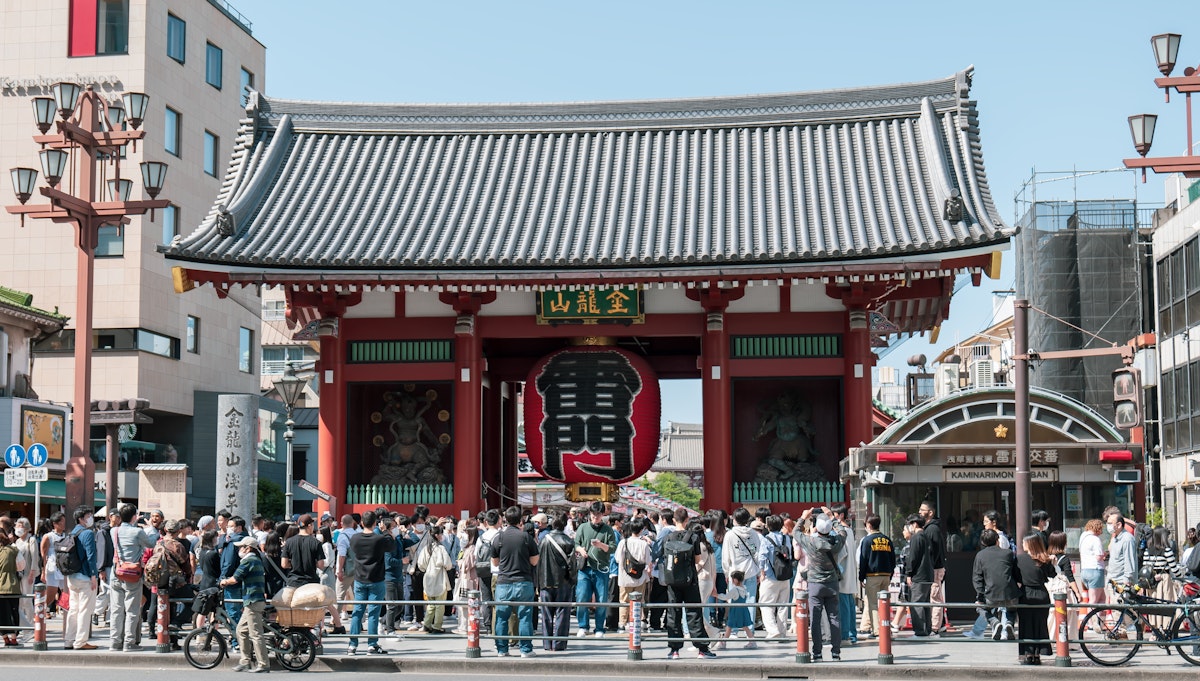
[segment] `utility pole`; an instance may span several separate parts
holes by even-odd
[[[1015,513],[1009,524],[1018,552],[1023,553],[1021,523],[1027,524],[1032,516],[1032,481],[1030,468],[1029,401],[1029,382],[1028,321],[1029,300],[1017,298],[1014,302],[1014,350],[1015,436],[1016,443],[1015,460]]]

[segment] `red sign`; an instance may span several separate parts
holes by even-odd
[[[658,452],[661,402],[657,376],[644,358],[626,350],[610,346],[575,346],[557,351],[539,360],[531,370],[526,382],[524,413],[527,455],[534,467],[547,478],[563,482],[626,482],[636,479],[650,469]]]

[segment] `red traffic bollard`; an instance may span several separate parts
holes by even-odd
[[[1071,667],[1072,663],[1069,651],[1066,600],[1066,593],[1058,593],[1054,595],[1055,629],[1056,652],[1055,661],[1055,667]]]
[[[479,626],[479,613],[481,605],[481,592],[477,590],[468,590],[467,609],[467,641],[466,658],[473,659],[481,657]]]
[[[34,584],[34,624],[33,649],[36,651],[44,651],[48,650],[47,638],[46,615],[46,585],[43,583]]]
[[[169,653],[171,650],[169,631],[170,620],[169,613],[169,592],[165,592],[157,587],[151,588],[157,597],[157,636],[156,653]]]
[[[796,633],[797,638],[795,662],[807,664],[813,662],[810,650],[808,591],[803,590],[796,593],[794,612]]]
[[[641,645],[641,622],[643,593],[635,592],[629,595],[628,633],[629,647],[626,660],[637,661],[643,660],[643,653]]]
[[[878,593],[879,644],[878,665],[892,665],[894,661],[892,650],[892,611],[889,591],[883,590]]]

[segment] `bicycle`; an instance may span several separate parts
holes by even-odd
[[[225,634],[220,631],[220,626],[224,626],[232,637],[236,627],[225,611],[221,589],[206,589],[197,594],[194,608],[195,612],[207,617],[206,624],[191,631],[184,640],[182,646],[184,655],[189,664],[198,669],[208,670],[217,667],[227,657],[229,645]],[[318,642],[310,629],[301,627],[284,627],[268,618],[265,623],[266,648],[284,668],[290,671],[305,671],[315,662]],[[268,611],[274,610],[268,605]]]
[[[1195,597],[1200,592],[1194,580],[1184,580],[1187,587],[1178,601],[1167,601],[1142,595],[1143,586],[1136,584],[1125,586],[1110,582],[1119,603],[1136,607],[1112,611],[1112,615],[1100,605],[1085,616],[1080,624],[1078,634],[1082,651],[1095,663],[1105,666],[1118,666],[1126,663],[1134,657],[1141,647],[1145,631],[1149,630],[1154,636],[1154,643],[1170,654],[1172,646],[1187,663],[1200,666],[1200,599]],[[1175,608],[1170,624],[1164,629],[1157,626],[1149,617],[1167,617],[1167,607]],[[1131,635],[1128,630],[1131,625],[1136,643],[1127,643]],[[1089,639],[1085,635],[1094,631],[1100,637]],[[1142,606],[1151,611],[1149,616],[1136,606]]]

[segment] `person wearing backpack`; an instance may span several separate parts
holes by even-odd
[[[617,537],[612,527],[605,523],[605,504],[595,500],[590,507],[590,521],[577,529],[574,541],[576,551],[587,556],[584,565],[580,571],[575,593],[576,603],[588,603],[594,596],[597,602],[605,602],[608,596],[609,577],[608,572],[610,557],[616,549]],[[583,637],[589,633],[589,606],[579,605],[576,611],[579,631],[576,636]],[[601,639],[605,634],[607,607],[595,606],[595,636]]]
[[[782,533],[783,519],[777,515],[769,515],[765,521],[767,532],[762,535],[757,560],[763,569],[758,596],[759,608],[767,640],[785,637],[787,630],[787,606],[791,582],[794,574],[793,548],[791,538]]]
[[[95,533],[92,528],[94,524],[94,509],[80,506],[74,513],[75,527],[55,548],[59,570],[66,576],[70,597],[70,610],[65,621],[64,640],[66,649],[85,650],[94,650],[98,647],[89,643],[92,615],[94,611],[98,585],[98,577]],[[64,548],[70,539],[70,548]]]
[[[804,552],[806,562],[812,642],[812,661],[820,661],[823,642],[823,616],[827,615],[829,621],[832,659],[839,662],[842,642],[838,600],[838,586],[841,575],[835,557],[845,543],[845,527],[834,519],[831,509],[821,507],[821,513],[814,522],[814,534],[796,534],[794,538],[798,547]],[[813,516],[813,508],[807,508],[801,515],[801,520],[807,520]],[[851,621],[846,626],[855,626]]]
[[[668,592],[668,601],[672,604],[688,604],[694,607],[669,607],[665,615],[669,649],[667,659],[679,659],[679,652],[684,644],[683,618],[686,616],[693,644],[698,650],[698,658],[707,659],[718,657],[710,648],[703,620],[702,600],[698,582],[698,573],[702,556],[699,538],[703,529],[687,530],[688,510],[679,506],[674,512],[675,528],[663,541],[662,577]]]
[[[617,546],[615,555],[618,571],[619,602],[627,605],[633,593],[641,593],[644,606],[648,597],[652,558],[651,545],[642,535],[646,528],[646,518],[637,515],[626,524],[629,533]],[[619,609],[618,629],[624,632],[629,620],[629,607],[625,605]]]

